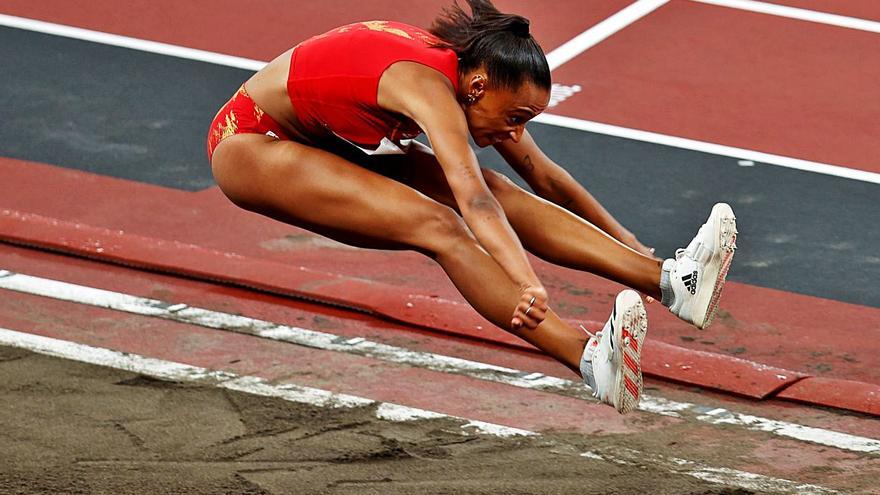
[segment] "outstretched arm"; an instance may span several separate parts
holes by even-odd
[[[426,132],[464,220],[480,244],[495,260],[520,289],[521,297],[510,324],[515,328],[524,325],[533,329],[541,322],[549,309],[547,293],[530,264],[521,243],[509,223],[500,205],[486,184],[475,155],[468,142],[468,129],[466,119],[455,96],[454,88],[440,73],[424,66],[404,62],[396,64],[387,70],[380,81],[378,104],[384,108],[403,114],[416,122]]]
[[[653,250],[644,245],[629,231],[624,227],[581,185],[564,169],[544,154],[526,129],[518,143],[507,141],[494,146],[512,168],[529,184],[537,195],[566,209],[595,225],[622,243],[639,252],[648,256],[653,256]]]

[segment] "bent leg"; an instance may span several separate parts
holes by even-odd
[[[502,174],[483,168],[484,179],[501,205],[512,227],[530,252],[552,263],[593,273],[635,289],[659,300],[661,295],[659,286],[661,262],[639,253],[624,245],[584,219],[519,187]],[[426,153],[415,152],[418,164],[402,181],[437,201],[453,208],[457,208],[454,198],[443,173],[434,156]]]
[[[432,257],[439,263],[468,302],[482,315],[497,326],[510,331],[510,321],[520,296],[518,288],[495,261],[479,244],[454,211],[406,185],[351,163],[332,153],[291,141],[279,141],[259,135],[242,134],[226,138],[215,150],[212,167],[217,183],[230,200],[244,208],[355,246],[388,249],[413,249]],[[587,337],[584,333],[565,324],[551,311],[535,330],[524,328],[514,333],[552,356],[576,372]]]

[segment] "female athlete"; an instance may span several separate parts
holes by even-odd
[[[443,12],[428,31],[401,23],[378,20],[347,25],[304,41],[276,58],[247,81],[216,115],[208,134],[208,153],[217,185],[235,205],[358,247],[415,250],[437,261],[467,301],[486,319],[526,340],[580,374],[595,395],[624,414],[637,406],[642,387],[640,353],[647,326],[640,295],[630,289],[620,293],[604,330],[592,336],[565,324],[548,306],[548,294],[526,257],[525,250],[553,263],[603,276],[660,300],[681,318],[703,328],[711,322],[735,246],[735,219],[728,205],[718,204],[694,240],[673,259],[658,260],[561,167],[543,154],[524,126],[548,107],[552,77],[543,51],[531,35],[527,18],[501,13],[488,0],[468,0],[470,15],[456,4]],[[480,147],[492,145],[536,193],[526,192],[498,172],[480,168],[467,137]],[[430,148],[412,139],[424,132]]]

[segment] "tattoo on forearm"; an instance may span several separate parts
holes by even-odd
[[[529,155],[525,155],[523,158],[523,169],[528,172],[532,172],[534,169],[534,165]]]

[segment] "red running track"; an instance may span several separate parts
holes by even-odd
[[[399,9],[400,2],[393,0],[377,0],[366,2],[353,2],[349,0],[290,2],[283,0],[252,0],[245,2],[230,0],[193,0],[182,2],[171,0],[125,0],[114,2],[88,2],[76,4],[63,0],[48,0],[37,2],[25,0],[4,0],[0,6],[1,13],[116,34],[267,61],[307,38],[348,23],[376,19],[391,19],[427,27],[443,7],[451,4],[451,0],[420,0],[417,8]],[[500,10],[519,13],[531,19],[533,33],[547,52],[630,4],[632,0],[591,0],[587,9],[580,0],[555,0],[550,9],[543,3],[526,0],[496,0],[495,4]]]
[[[720,426],[643,412],[620,416],[612,408],[592,402],[364,357],[343,352],[323,351],[276,341],[3,290],[0,300],[0,326],[38,335],[219,370],[361,396],[536,431],[592,436],[592,441],[620,442],[620,434],[636,440],[671,431],[676,442],[647,443],[652,450],[659,444],[666,455],[679,453],[686,444],[690,455],[718,459],[717,450],[738,442],[737,454],[725,458],[725,467],[842,489],[870,486],[866,481],[879,470],[875,457],[734,426]],[[573,373],[547,358],[459,339],[443,338],[369,317],[242,290],[127,269],[64,256],[0,245],[0,265],[34,275],[235,314],[243,314],[284,324],[315,329],[344,337],[356,336],[417,351],[432,352],[569,379]],[[652,395],[697,404],[706,409],[718,408],[845,433],[876,437],[877,421],[870,417],[819,410],[780,401],[755,402],[647,380],[646,386]]]
[[[875,90],[880,77],[880,34],[681,0],[674,0],[554,71],[554,81],[584,89],[553,109],[553,113],[643,130],[875,172],[880,171],[880,141],[875,138],[880,129],[880,101]],[[257,0],[253,2],[216,1],[126,0],[108,5],[102,2],[79,4],[57,0],[42,1],[6,0],[0,8],[3,13],[262,60],[270,59],[305,38],[344,23],[375,18],[391,18],[426,26],[447,0],[423,1],[418,9],[397,10],[397,2],[382,0],[371,2],[300,2],[295,10],[281,0]],[[531,17],[534,34],[548,52],[631,3],[627,0],[592,0],[587,6],[576,0],[554,1],[550,9],[544,3],[521,0],[497,0],[499,8]],[[773,3],[869,19],[880,19],[880,3],[869,0],[786,0]]]
[[[561,82],[580,83],[587,89],[557,107],[559,113],[676,135],[871,170],[879,165],[865,158],[880,155],[875,131],[878,100],[869,81],[877,81],[877,35],[682,1],[674,1],[563,66],[556,74]],[[5,194],[1,205],[16,211],[99,229],[122,230],[167,246],[167,239],[180,239],[201,249],[240,253],[246,259],[288,263],[294,254],[299,262],[321,272],[332,270],[354,277],[411,289],[425,298],[456,301],[458,296],[437,269],[420,258],[400,253],[364,253],[321,244],[315,237],[233,209],[213,190],[193,194],[58,170],[3,161]],[[656,373],[677,380],[759,396],[774,392],[773,380],[757,387],[747,378],[689,360],[699,350],[772,364],[815,376],[785,391],[790,398],[865,410],[874,407],[873,389],[880,380],[871,362],[877,347],[859,340],[862,325],[880,326],[877,310],[731,283],[725,298],[725,315],[707,332],[698,334],[663,311],[652,307],[652,338],[691,352],[670,360],[660,355]],[[336,1],[301,5],[298,12],[283,8],[280,0],[252,2],[246,10],[240,2],[129,1],[108,7],[97,4],[76,5],[58,0],[37,3],[9,0],[1,8],[6,13],[266,60],[305,37],[349,21],[388,16],[425,26],[444,2],[431,2],[427,8],[395,13],[392,2],[353,3]],[[610,0],[591,2],[590,12],[580,12],[581,2],[556,2],[553,10],[523,1],[497,1],[498,6],[533,17],[535,34],[548,51],[630,3]],[[541,264],[549,282],[560,289],[559,311],[582,320],[601,321],[617,285]],[[450,331],[463,325],[423,313],[421,324]],[[95,203],[74,205],[58,199],[82,194],[93,187]],[[508,335],[495,331],[488,339],[518,346]],[[873,4],[854,2],[846,8],[868,14]],[[842,328],[836,315],[844,311],[857,323]],[[472,332],[491,332],[471,314]],[[51,241],[52,230],[37,228],[28,232]],[[170,209],[174,203],[179,216],[146,214]],[[742,57],[744,52],[764,54],[757,60]],[[84,254],[100,255],[88,246],[79,246]],[[826,335],[832,327],[837,337],[832,345]],[[778,93],[779,80],[794,81]],[[166,251],[163,262],[175,262],[175,255]],[[822,2],[798,2],[819,8]],[[660,86],[677,90],[665,95]],[[856,397],[856,406],[844,401]]]
[[[407,324],[519,348],[529,346],[484,321],[457,295],[441,270],[428,260],[411,253],[358,250],[334,244],[306,232],[240,210],[226,201],[216,189],[191,193],[43,165],[0,158],[0,170],[9,180],[0,186],[0,239],[109,261],[153,268],[210,280],[218,280],[282,294],[308,297],[369,311]],[[880,343],[861,338],[864,327],[880,328],[880,310],[730,282],[722,303],[722,314],[711,328],[701,333],[673,317],[658,305],[649,306],[652,338],[643,358],[645,371],[655,376],[755,397],[765,397],[805,376],[822,377],[817,383],[788,390],[787,398],[880,414],[880,373],[873,364]],[[541,263],[537,264],[562,316],[597,328],[619,286],[589,275]],[[86,204],[71,205],[67,198],[74,196],[93,198]],[[849,315],[842,324],[839,314]],[[828,338],[831,327],[836,338]]]
[[[870,20],[880,21],[880,9],[876,0],[848,0],[844,1],[836,0],[770,0],[769,3],[833,14],[846,16]]]
[[[880,173],[880,118],[880,98],[876,89],[880,74],[880,34],[691,2],[673,1],[554,71],[554,81],[581,85],[584,90],[552,110],[557,114],[648,131]]]

